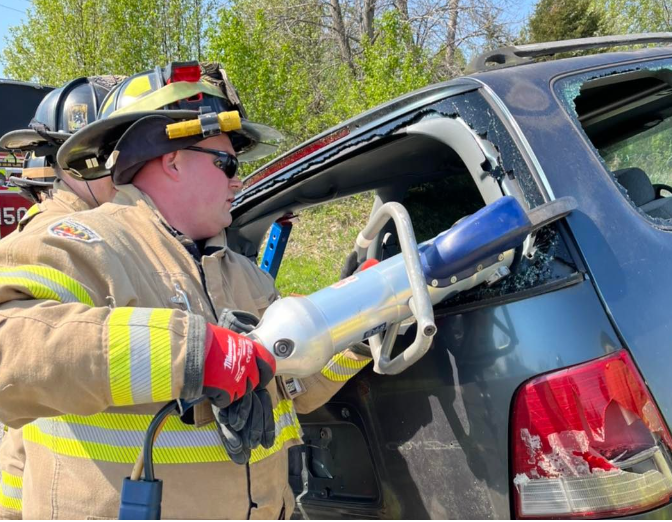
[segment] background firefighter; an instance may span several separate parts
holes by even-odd
[[[66,215],[92,208],[112,199],[115,191],[110,178],[103,178],[90,182],[70,178],[66,180],[63,172],[56,162],[56,154],[60,146],[72,133],[95,120],[98,109],[109,90],[123,78],[118,76],[79,78],[71,81],[47,95],[38,107],[29,128],[10,132],[0,138],[0,146],[24,153],[26,157],[20,178],[10,177],[11,182],[21,188],[23,194],[35,203],[24,218],[20,221],[16,233],[2,240],[4,244],[25,231],[44,231],[51,222]],[[22,492],[25,455],[22,429],[8,429],[0,443],[0,519],[22,519]]]

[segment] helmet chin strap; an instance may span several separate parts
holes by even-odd
[[[85,185],[86,185],[88,190],[96,205],[96,206],[100,206],[100,203],[95,196],[90,186],[88,181],[84,181]],[[62,182],[72,190],[75,192],[73,188],[69,185],[65,179],[65,177],[59,178],[61,182]]]
[[[85,183],[88,189],[91,196],[96,204],[97,207],[101,206],[100,205],[99,201],[98,201],[93,192],[88,181],[85,181]]]

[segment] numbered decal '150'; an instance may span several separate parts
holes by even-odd
[[[31,205],[29,201],[17,193],[1,191],[0,194],[0,237],[4,237],[16,229],[18,223],[28,210]]]

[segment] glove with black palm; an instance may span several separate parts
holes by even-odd
[[[260,380],[257,387],[226,407],[214,401],[212,406],[219,429],[221,439],[226,450],[234,463],[245,464],[250,460],[251,450],[260,445],[267,449],[271,448],[275,441],[275,426],[271,396],[265,387],[271,380]],[[258,324],[258,319],[252,314],[242,311],[224,310],[220,318],[218,325],[226,330],[241,333],[248,333]]]

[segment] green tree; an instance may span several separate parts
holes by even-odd
[[[33,0],[23,24],[10,28],[2,58],[6,75],[16,79],[58,85],[77,76],[104,74],[132,74],[172,60],[186,60],[198,57],[202,44],[200,35],[209,21],[211,0]]]
[[[541,42],[590,37],[597,36],[602,33],[605,25],[603,11],[595,7],[590,0],[539,0],[525,30],[529,42]]]
[[[206,56],[209,60],[221,62],[239,93],[249,115],[282,130],[287,135],[289,144],[295,144],[322,130],[324,126],[322,119],[327,110],[329,92],[323,92],[324,64],[323,56],[325,44],[321,43],[319,22],[321,13],[317,7],[305,9],[303,23],[293,23],[290,28],[276,21],[285,8],[284,3],[278,0],[234,0],[231,4],[220,8],[216,14],[217,22],[209,29]],[[277,19],[270,18],[273,13]]]
[[[425,51],[414,44],[410,25],[402,20],[399,11],[391,10],[386,12],[375,22],[378,36],[373,43],[365,39],[362,45],[362,52],[358,64],[362,72],[357,83],[362,96],[364,109],[370,108],[415,89],[431,84],[435,71],[439,64],[438,58],[434,63]]]
[[[608,24],[608,31],[613,34],[622,34],[644,32],[670,31],[672,27],[672,0],[593,0],[593,5],[598,9],[604,10]]]
[[[402,19],[397,10],[387,10],[375,18],[373,25],[374,38],[370,40],[366,32],[351,42],[353,58],[351,64],[343,59],[342,50],[335,42],[333,35],[334,28],[325,23],[329,10],[319,2],[300,4],[300,15],[294,6],[281,0],[234,0],[218,10],[215,23],[208,32],[207,58],[223,63],[232,81],[239,91],[250,116],[278,127],[289,137],[285,147],[290,147],[358,113],[404,93],[431,83],[436,67],[424,51],[414,44],[410,25]]]

